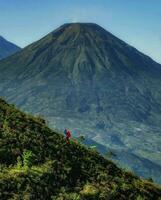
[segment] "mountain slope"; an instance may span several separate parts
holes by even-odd
[[[84,144],[88,145],[89,146],[95,146],[97,150],[98,149],[101,154],[106,156],[108,152],[108,155],[111,157],[112,161],[116,163],[117,165],[122,166],[130,171],[134,171],[137,174],[139,174],[139,176],[144,177],[148,179],[151,177],[153,177],[154,178],[156,182],[160,183],[161,171],[161,165],[154,162],[147,158],[137,155],[134,153],[128,150],[112,149],[110,147],[108,148],[105,146],[90,139],[86,138],[84,142]],[[110,152],[114,153],[114,157],[113,154],[110,156]],[[150,174],[149,172],[150,170]]]
[[[21,48],[14,44],[6,40],[1,36],[0,37],[0,59],[6,58],[7,57],[15,53],[21,49]]]
[[[11,105],[0,99],[0,121],[1,125],[0,134],[0,200],[15,199],[40,199],[38,200],[51,199],[56,200],[60,199],[71,200],[76,199],[81,200],[92,199],[94,200],[99,199],[103,200],[108,199],[145,199],[158,200],[161,195],[161,187],[144,180],[142,180],[130,173],[120,169],[110,161],[105,159],[93,150],[79,144],[77,141],[73,140],[68,143],[63,136],[53,131],[46,126],[44,120],[27,115],[21,112]]]
[[[158,176],[159,172],[153,173],[155,166],[161,166],[161,80],[161,65],[155,62],[147,56],[138,51],[99,26],[91,23],[75,23],[73,24],[65,24],[38,41],[30,45],[11,57],[0,62],[0,95],[5,97],[8,101],[14,103],[25,111],[44,116],[50,123],[52,127],[62,129],[66,127],[71,128],[76,135],[85,134],[91,139],[109,148],[118,150],[119,152],[124,151],[141,158],[141,162],[144,160],[149,160],[154,164],[154,168],[148,167],[148,171],[143,167],[143,172],[137,174],[147,177],[152,177],[157,181],[161,181]],[[135,172],[140,165],[136,158],[130,165]]]

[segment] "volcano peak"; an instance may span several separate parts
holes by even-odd
[[[105,31],[102,27],[95,23],[89,22],[86,23],[82,22],[76,22],[72,23],[66,23],[64,24],[54,31],[54,32],[58,30],[65,31],[63,30],[68,31],[66,30],[70,31],[70,33],[74,32],[76,33],[82,31],[82,32],[84,31],[86,32],[93,31],[97,30],[98,31],[104,30]]]
[[[97,27],[95,26],[100,27],[98,24],[91,22],[74,22],[70,23],[66,23],[61,26],[69,26],[76,27],[74,26],[83,27]]]

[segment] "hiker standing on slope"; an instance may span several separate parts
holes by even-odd
[[[71,136],[71,132],[69,130],[65,129],[64,131],[65,137],[66,135],[66,139],[68,142]]]

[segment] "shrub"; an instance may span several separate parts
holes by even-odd
[[[91,184],[87,183],[88,184],[84,185],[82,192],[81,190],[80,193],[81,195],[89,197],[92,196],[97,196],[99,192],[99,191],[96,187]]]
[[[77,140],[82,143],[83,142],[85,141],[85,136],[82,135],[78,137]]]
[[[17,167],[19,170],[22,166],[22,161],[20,156],[18,156],[17,159]]]
[[[33,164],[34,158],[33,160],[34,156],[34,153],[33,155],[32,151],[26,150],[23,152],[23,166],[26,168],[30,168]]]

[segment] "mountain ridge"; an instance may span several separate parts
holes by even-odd
[[[15,53],[21,49],[21,48],[11,42],[7,41],[5,38],[0,35],[0,60],[5,58]]]

